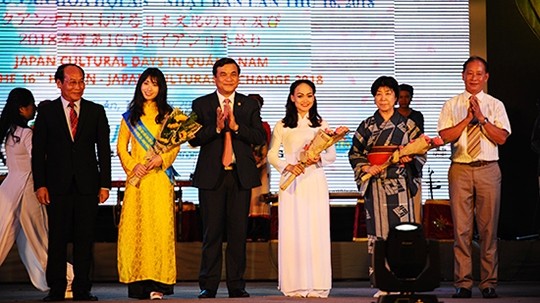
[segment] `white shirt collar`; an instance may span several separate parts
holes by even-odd
[[[66,108],[69,104],[70,102],[65,99],[62,96],[60,97],[64,108]],[[79,106],[80,100],[76,100],[78,101],[74,101],[75,105],[75,108],[81,107]]]
[[[229,99],[231,103],[231,107],[235,99],[235,92],[233,92],[230,96],[226,97],[225,97],[222,95],[217,91],[216,90],[220,104],[220,106],[224,106],[223,105],[225,99]]]
[[[481,91],[475,95],[478,98],[476,99],[482,100],[485,94],[483,90]],[[465,90],[465,95],[468,100],[472,95],[470,92],[466,91]]]

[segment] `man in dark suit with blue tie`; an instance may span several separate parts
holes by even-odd
[[[195,99],[191,107],[198,117],[198,121],[203,127],[189,143],[193,146],[200,146],[200,151],[192,182],[199,191],[199,202],[203,228],[203,238],[201,264],[199,276],[200,298],[215,298],[220,281],[222,264],[222,245],[225,230],[227,239],[226,256],[226,280],[229,297],[250,297],[245,288],[246,246],[247,226],[250,202],[251,188],[260,186],[260,178],[252,152],[251,146],[264,143],[266,136],[261,120],[259,107],[257,102],[235,91],[239,83],[240,67],[232,58],[222,58],[215,62],[213,69],[214,82],[217,88],[215,92]],[[232,145],[232,153],[228,152]]]
[[[48,257],[46,273],[47,282],[51,291],[42,301],[63,301],[66,288],[66,265],[67,245],[71,237],[73,244],[73,257],[74,279],[72,285],[73,299],[77,301],[98,301],[97,297],[91,294],[90,270],[93,257],[94,226],[99,204],[108,200],[111,183],[111,151],[109,135],[110,131],[108,121],[103,106],[82,98],[85,86],[83,69],[75,64],[65,64],[58,67],[55,76],[56,85],[61,91],[60,97],[39,107],[33,134],[32,163],[34,185],[39,202],[47,206],[49,231]]]

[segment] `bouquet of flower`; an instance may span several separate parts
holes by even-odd
[[[320,156],[321,153],[329,147],[333,145],[344,137],[349,130],[346,126],[340,126],[334,131],[328,129],[324,130],[320,129],[319,130],[309,144],[304,147],[304,151],[301,152],[299,162],[304,168],[308,166],[307,161]],[[280,190],[286,190],[295,179],[296,175],[288,172],[289,176],[280,186]]]
[[[173,148],[182,144],[193,138],[202,126],[196,120],[198,116],[194,113],[187,115],[179,108],[174,108],[173,111],[166,116],[159,134],[154,144],[147,152],[145,158],[147,162],[154,156],[162,154],[169,151]],[[128,181],[131,185],[138,186],[140,179],[136,176],[131,176]]]
[[[439,137],[430,138],[426,135],[422,134],[418,139],[413,140],[407,144],[401,149],[394,151],[387,161],[380,165],[383,170],[392,164],[398,163],[400,158],[404,156],[422,155],[427,153],[428,150],[439,147],[446,143]],[[368,173],[361,177],[361,181],[364,182],[370,179],[372,175]]]

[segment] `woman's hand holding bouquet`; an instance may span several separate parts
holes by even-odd
[[[424,134],[418,138],[409,142],[409,143],[397,150],[393,152],[391,156],[384,163],[380,165],[376,165],[364,166],[367,168],[363,171],[367,173],[361,177],[361,181],[364,182],[370,179],[373,175],[377,175],[385,169],[392,164],[403,163],[401,164],[407,163],[412,161],[415,155],[421,155],[426,154],[428,150],[439,147],[446,143],[439,137],[430,138]]]
[[[320,154],[325,150],[343,138],[349,130],[346,126],[340,126],[333,131],[329,129],[324,130],[320,129],[310,143],[304,147],[304,149],[300,154],[299,162],[295,165],[290,164],[285,168],[284,173],[289,175],[280,186],[280,190],[286,190],[299,174],[304,173],[306,167],[318,163],[320,160]]]
[[[144,164],[138,164],[134,167],[132,175],[127,179],[130,184],[138,187],[141,178],[153,169],[161,166],[163,161],[160,155],[192,139],[202,126],[196,122],[197,115],[194,113],[187,115],[179,108],[174,108],[173,111],[166,116],[158,137],[151,148],[147,152]]]
[[[145,164],[138,163],[133,169],[132,172],[133,172],[132,176],[129,180],[130,184],[138,186],[137,185],[139,184],[133,184],[132,182],[139,180],[155,168],[160,167],[163,161],[161,157],[160,156],[156,154],[151,158],[147,159]]]

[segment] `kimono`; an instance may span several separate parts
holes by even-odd
[[[413,197],[417,192],[420,185],[422,168],[426,160],[425,155],[416,155],[411,162],[404,165],[399,163],[390,165],[379,174],[364,182],[360,181],[364,173],[361,169],[363,165],[370,165],[368,158],[373,150],[382,147],[389,147],[394,150],[419,137],[421,132],[413,120],[403,117],[396,110],[388,121],[385,121],[377,110],[374,115],[361,122],[355,133],[349,153],[349,161],[354,171],[355,179],[361,194],[364,196],[367,234],[368,234],[368,253],[372,253],[374,242],[378,239],[386,239],[390,228],[402,222],[415,222]]]

